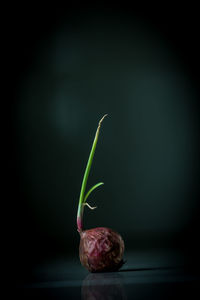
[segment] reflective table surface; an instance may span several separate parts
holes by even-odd
[[[23,299],[117,299],[180,299],[184,297],[192,298],[194,294],[197,300],[200,295],[199,289],[200,283],[200,277],[197,269],[184,266],[184,257],[171,252],[161,251],[150,251],[146,252],[130,252],[125,255],[126,262],[118,272],[100,273],[90,273],[81,266],[78,257],[62,257],[52,260],[47,260],[34,266],[29,278],[24,274],[25,281],[17,283],[15,295]]]

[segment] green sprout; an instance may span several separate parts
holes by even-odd
[[[97,207],[91,207],[86,201],[90,194],[98,187],[104,184],[103,182],[100,182],[91,187],[87,193],[85,193],[87,184],[88,178],[92,164],[97,143],[101,125],[102,122],[107,115],[107,114],[103,116],[99,122],[94,139],[90,153],[88,161],[86,167],[82,183],[81,188],[79,200],[79,202],[77,214],[77,229],[80,233],[83,229],[83,216],[84,206],[87,205],[90,209],[94,209]]]

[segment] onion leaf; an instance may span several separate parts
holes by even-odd
[[[105,183],[102,182],[98,183],[91,188],[90,189],[85,196],[83,203],[84,202],[85,203],[88,197],[91,193],[93,191],[98,187],[104,184]]]
[[[104,115],[99,122],[94,139],[90,153],[86,167],[84,174],[83,180],[82,182],[80,194],[78,207],[77,216],[77,227],[79,232],[83,231],[82,230],[83,224],[83,218],[84,204],[87,198],[94,189],[103,184],[104,183],[99,183],[94,186],[90,189],[86,195],[85,194],[86,187],[88,179],[88,178],[92,164],[93,159],[97,143],[100,129],[101,125],[102,122],[107,115]]]

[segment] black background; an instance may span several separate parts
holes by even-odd
[[[29,198],[33,190],[29,180],[23,180],[26,176],[26,160],[23,161],[22,156],[27,153],[23,145],[20,141],[24,128],[20,127],[19,106],[27,77],[34,73],[34,67],[38,60],[38,52],[41,45],[64,26],[68,32],[72,32],[86,23],[88,19],[94,20],[98,17],[103,22],[114,18],[123,22],[128,19],[130,24],[135,24],[135,20],[141,20],[155,32],[163,40],[167,43],[174,54],[175,61],[180,67],[182,73],[186,75],[192,92],[191,100],[187,100],[190,108],[190,118],[194,119],[196,131],[193,138],[195,146],[195,156],[192,169],[192,182],[187,190],[186,201],[195,205],[190,213],[186,223],[174,233],[170,232],[150,235],[144,230],[141,234],[135,230],[126,232],[126,225],[121,232],[125,235],[127,241],[126,245],[127,249],[137,248],[141,249],[151,247],[170,247],[181,250],[185,257],[185,264],[196,268],[200,265],[199,254],[199,214],[200,210],[199,199],[199,75],[200,66],[199,52],[199,20],[197,7],[177,7],[173,6],[157,7],[149,7],[145,9],[127,9],[117,6],[111,9],[86,7],[82,8],[61,8],[19,7],[13,8],[8,13],[6,29],[7,36],[9,71],[9,107],[8,152],[9,186],[7,193],[9,206],[8,211],[9,218],[8,225],[11,255],[11,259],[16,267],[18,279],[26,274],[31,275],[31,271],[34,265],[50,256],[55,258],[61,255],[77,255],[79,239],[76,229],[75,223],[79,189],[84,168],[94,133],[99,119],[105,111],[99,111],[91,117],[89,110],[90,103],[85,101],[84,116],[87,121],[86,132],[80,131],[78,137],[80,141],[73,142],[67,141],[61,157],[66,159],[67,172],[63,171],[61,162],[55,172],[57,176],[61,170],[62,182],[67,179],[66,189],[74,189],[69,192],[71,198],[74,192],[74,199],[69,202],[70,209],[66,213],[66,218],[75,224],[67,224],[67,228],[59,234],[60,227],[64,226],[64,214],[56,217],[62,220],[57,229],[52,233],[51,218],[51,210],[42,208],[41,217],[38,206],[34,206]],[[126,217],[122,216],[119,223],[111,216],[110,220],[106,219],[107,224],[103,224],[105,211],[101,210],[98,222],[102,217],[102,226],[117,226],[116,230],[120,231],[121,224]],[[99,164],[103,164],[110,138],[106,136],[102,151],[102,155],[96,163],[97,173]],[[117,123],[120,112],[118,108],[116,119],[113,115],[104,121],[101,139],[108,125],[113,122]],[[49,163],[53,165],[59,155],[58,147],[54,149],[58,152]],[[46,189],[50,189],[51,179],[46,179]],[[121,127],[126,117],[121,111]],[[93,108],[99,109],[99,105],[94,99]],[[41,227],[43,220],[48,223],[46,228]],[[119,173],[124,171],[122,164],[119,164]],[[122,152],[122,157],[126,156],[125,148]],[[110,206],[105,206],[110,215]],[[44,210],[50,217],[44,217]],[[95,226],[95,216],[91,223]],[[30,135],[29,145],[33,143]],[[116,161],[112,161],[110,168],[114,165]],[[112,184],[112,177],[107,185]],[[120,211],[120,206],[117,206],[116,211]],[[86,213],[88,219],[92,214]],[[79,138],[84,134],[86,139]],[[126,148],[129,142],[124,141]],[[109,148],[109,155],[113,154]],[[98,201],[98,207],[102,205]],[[52,190],[56,191],[59,186]],[[47,201],[43,204],[48,206]],[[101,175],[106,175],[100,171]],[[115,209],[115,204],[111,206]]]

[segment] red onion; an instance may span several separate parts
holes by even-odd
[[[88,230],[80,232],[80,245],[79,250],[80,260],[83,266],[91,272],[116,271],[123,265],[123,259],[122,259],[124,251],[124,242],[121,236],[116,232],[111,229],[103,227],[99,227]]]
[[[83,230],[83,217],[84,207],[87,206],[91,209],[97,208],[95,207],[91,207],[86,201],[91,192],[98,187],[103,184],[102,182],[95,184],[85,195],[85,191],[90,170],[96,147],[99,134],[100,127],[102,122],[106,115],[100,120],[100,121],[97,129],[88,161],[84,175],[80,195],[77,216],[77,229],[80,234],[80,242],[79,253],[81,264],[91,272],[117,271],[123,264],[124,242],[122,238],[118,233],[111,229],[103,227],[99,227],[87,230]]]

